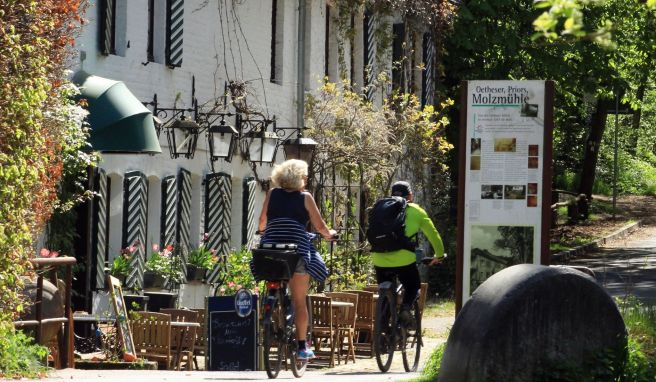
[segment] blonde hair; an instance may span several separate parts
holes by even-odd
[[[271,175],[271,179],[274,185],[289,190],[301,190],[304,186],[304,180],[303,178],[308,176],[308,165],[305,161],[296,159],[290,159],[274,167]]]

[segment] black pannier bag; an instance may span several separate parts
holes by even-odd
[[[252,250],[253,255],[252,272],[256,280],[265,280],[269,281],[282,280],[288,280],[292,278],[297,263],[300,258],[295,244],[261,244],[259,248]]]

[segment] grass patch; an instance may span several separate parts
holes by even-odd
[[[432,382],[436,381],[439,374],[442,359],[446,345],[446,343],[442,343],[436,348],[434,350],[430,357],[427,361],[421,376],[417,378],[410,380],[410,382]]]
[[[428,300],[424,309],[423,317],[451,317],[455,316],[455,301],[451,299],[436,299],[434,300]]]

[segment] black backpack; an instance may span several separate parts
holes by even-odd
[[[368,221],[367,238],[372,247],[372,252],[389,252],[404,249],[414,251],[416,244],[412,239],[405,236],[405,225],[407,202],[405,198],[395,196],[379,199],[369,212]]]

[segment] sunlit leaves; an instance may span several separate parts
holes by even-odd
[[[606,0],[536,0],[534,5],[536,9],[545,9],[545,11],[534,20],[533,25],[536,32],[532,38],[534,39],[545,38],[551,41],[561,37],[588,38],[600,44],[608,46],[612,46],[612,22],[609,20],[605,20],[600,24],[592,27],[596,30],[591,32],[584,29],[584,11],[586,7],[593,6],[599,6],[606,2]]]

